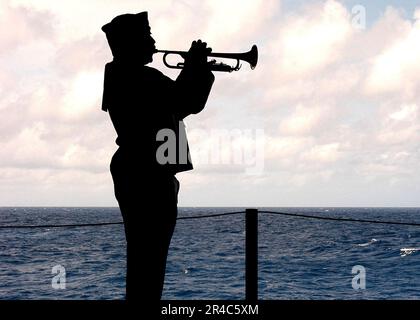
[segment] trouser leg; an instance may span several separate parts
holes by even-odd
[[[149,192],[144,192],[140,191],[136,196],[132,195],[126,198],[127,192],[123,195],[117,191],[120,208],[124,221],[127,244],[127,266],[126,289],[126,299],[131,300],[155,302],[161,299],[164,283],[167,255],[176,222],[177,210],[176,192],[173,187],[174,181],[169,179],[158,181],[157,186],[153,186]]]

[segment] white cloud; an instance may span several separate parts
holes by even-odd
[[[51,150],[48,142],[43,139],[42,136],[45,132],[45,124],[41,123],[34,123],[34,125],[23,129],[13,140],[4,142],[0,144],[1,148],[1,159],[2,166],[12,167],[10,166],[24,167],[30,167],[48,166],[55,167],[54,156],[50,154]]]
[[[352,31],[349,14],[345,7],[336,1],[328,0],[321,5],[309,6],[302,14],[296,15],[291,15],[286,21],[282,21],[281,27],[278,33],[278,37],[271,44],[269,50],[279,61],[276,71],[279,73],[291,75],[299,77],[308,73],[315,72],[330,64],[334,63],[340,56],[340,52],[347,39],[352,33]]]
[[[69,86],[69,91],[63,98],[63,104],[59,108],[64,116],[75,119],[79,119],[87,114],[98,112],[102,97],[103,85],[103,72],[89,72],[91,73],[82,72],[77,75]]]
[[[33,10],[22,7],[11,7],[6,0],[6,2],[0,2],[0,55],[13,50],[19,46],[24,44],[53,36],[52,15],[46,11]]]
[[[414,149],[419,146],[420,130],[420,124],[418,121],[418,117],[419,109],[417,104],[404,104],[402,105],[391,105],[390,107],[386,107],[382,117],[381,125],[377,135],[377,139],[378,143],[389,147],[392,146],[401,146],[405,148]]]
[[[280,132],[292,135],[297,134],[307,134],[311,132],[316,126],[320,125],[321,118],[325,120],[325,115],[327,111],[327,107],[323,107],[315,106],[305,107],[301,105],[298,105],[293,113],[289,116],[282,120],[279,126]]]
[[[231,47],[233,38],[237,44],[249,44],[257,38],[262,30],[263,25],[278,11],[279,1],[273,0],[233,0],[229,1],[219,0],[210,0],[206,2],[206,7],[209,11],[209,19],[205,26],[207,26],[206,35],[211,42],[216,44],[222,49],[236,50]]]
[[[306,159],[306,160],[318,162],[327,162],[325,163],[333,162],[337,161],[340,157],[340,143],[328,143],[330,144],[318,145],[313,147],[307,152],[302,156]]]
[[[420,37],[420,19],[415,15],[417,17],[415,22],[408,28],[404,32],[399,35],[398,39],[373,59],[372,68],[366,83],[367,90],[371,93],[395,92],[399,92],[409,97],[413,97],[419,90],[420,86],[420,81],[418,75],[420,71],[420,42],[418,41]],[[400,24],[407,25],[407,21],[401,21]]]
[[[112,19],[115,15],[130,12],[135,12],[144,11],[148,8],[155,8],[161,5],[169,5],[169,0],[165,2],[161,1],[159,5],[154,1],[146,0],[141,2],[129,0],[109,1],[111,0],[92,0],[88,1],[78,0],[64,0],[60,1],[48,0],[10,0],[9,2],[12,7],[21,8],[32,11],[36,10],[47,11],[56,17],[54,27],[59,36],[58,40],[62,43],[69,41],[76,41],[81,38],[94,36],[96,34],[101,32],[100,27]]]
[[[414,121],[412,120],[417,120],[417,116],[419,108],[416,104],[409,104],[411,105],[406,105],[402,106],[400,110],[397,111],[390,114],[389,117],[394,120],[400,121],[409,120]]]

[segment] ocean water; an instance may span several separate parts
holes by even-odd
[[[420,227],[363,224],[359,223],[312,220],[260,213],[259,219],[259,298],[268,300],[287,299],[420,299]],[[0,229],[0,299],[123,299],[125,284],[125,239],[122,225],[60,229]],[[171,243],[163,299],[244,299],[244,240],[244,214],[206,219],[179,220]],[[67,224],[121,221],[118,208],[38,208],[0,208],[0,225]],[[336,217],[416,222],[420,223],[420,208],[264,208],[274,211],[311,214]],[[186,216],[237,211],[245,208],[180,208],[178,216]],[[364,266],[366,289],[354,290],[352,280],[357,274],[352,273],[353,266]],[[54,277],[58,274],[51,271],[56,265],[65,268],[65,288],[53,288]]]

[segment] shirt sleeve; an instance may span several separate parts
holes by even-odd
[[[178,119],[181,120],[191,114],[197,114],[203,110],[207,101],[215,78],[210,70],[201,70],[183,69],[176,80],[174,86],[174,95],[177,102],[176,114]]]

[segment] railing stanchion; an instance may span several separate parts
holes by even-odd
[[[248,301],[258,301],[258,209],[246,209],[245,234],[246,239],[245,242],[245,248],[246,252],[245,263],[246,267],[245,274],[245,299]]]

